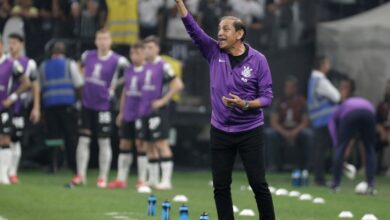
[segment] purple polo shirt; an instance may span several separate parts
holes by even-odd
[[[365,99],[360,97],[351,97],[346,100],[340,105],[338,107],[335,112],[334,112],[330,121],[328,125],[329,130],[333,143],[334,146],[337,146],[338,134],[337,135],[338,126],[339,122],[344,118],[350,113],[357,110],[366,110],[375,114],[375,109],[372,103]]]
[[[244,111],[238,108],[229,108],[224,105],[222,101],[223,96],[229,97],[229,93],[235,94],[244,100],[250,100],[259,99],[262,107],[266,107],[270,105],[273,98],[271,73],[266,59],[264,55],[249,46],[248,56],[241,62],[231,69],[228,53],[220,49],[218,43],[203,31],[196,22],[189,12],[187,16],[182,18],[184,24],[190,36],[208,62],[210,70],[210,84],[212,109],[211,124],[216,128],[228,132],[239,132],[249,130],[264,124],[264,118],[262,108]]]

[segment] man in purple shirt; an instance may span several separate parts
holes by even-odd
[[[144,182],[146,178],[146,168],[147,164],[146,153],[139,139],[136,135],[136,120],[146,115],[147,112],[140,110],[143,103],[142,100],[142,87],[144,86],[146,77],[151,71],[145,60],[145,47],[143,42],[137,42],[131,46],[130,57],[132,65],[127,68],[124,73],[124,85],[120,101],[120,106],[119,113],[116,120],[116,124],[120,129],[120,138],[117,175],[117,179],[108,183],[108,188],[126,188],[128,184],[127,183],[129,169],[131,166],[133,159],[132,151],[133,143],[134,138],[137,151],[138,182]]]
[[[30,85],[28,78],[23,74],[24,70],[21,64],[17,61],[15,61],[7,57],[3,53],[3,44],[0,38],[0,119],[1,117],[0,124],[0,184],[10,184],[8,173],[12,163],[12,152],[10,148],[12,131],[13,130],[12,121],[12,112],[11,108],[14,103],[18,100],[20,95],[28,89]],[[15,90],[11,90],[15,81],[20,82],[19,86]]]
[[[95,43],[98,50],[91,50],[87,51],[82,54],[82,63],[84,67],[84,79],[85,83],[82,92],[82,107],[79,133],[80,135],[76,152],[77,174],[72,180],[71,185],[78,185],[86,182],[86,175],[89,158],[89,147],[92,131],[96,132],[98,138],[99,152],[99,176],[97,180],[97,187],[104,188],[107,186],[107,179],[111,163],[112,151],[110,141],[111,125],[110,99],[113,95],[119,75],[122,70],[128,66],[128,61],[123,57],[115,53],[111,49],[111,34],[107,29],[101,29],[96,34]]]
[[[375,193],[374,183],[375,165],[375,154],[374,150],[375,136],[375,128],[376,124],[375,117],[375,109],[371,102],[360,97],[351,97],[354,90],[354,81],[347,79],[340,82],[340,91],[342,103],[333,114],[328,126],[332,138],[333,144],[335,150],[333,166],[333,181],[331,186],[334,191],[339,191],[343,167],[345,151],[351,139],[358,133],[364,144],[366,159],[366,179],[368,187],[365,193],[371,195]]]
[[[168,106],[173,96],[183,89],[183,84],[180,78],[176,76],[170,64],[166,62],[159,56],[160,48],[160,40],[154,36],[150,36],[144,39],[146,61],[151,71],[146,73],[145,82],[142,88],[143,98],[140,111],[146,113],[146,117],[142,117],[141,126],[139,134],[145,145],[147,150],[148,163],[147,168],[149,175],[148,184],[158,190],[168,190],[172,188],[171,179],[174,165],[173,160],[173,154],[170,148],[168,139],[169,135],[169,111]],[[159,179],[159,160],[161,167],[161,182]]]
[[[230,187],[232,180],[232,173],[235,157],[238,151],[243,162],[248,177],[249,183],[254,192],[259,212],[260,219],[266,220],[275,219],[272,197],[269,191],[265,177],[263,140],[262,135],[262,127],[264,120],[262,108],[269,106],[273,97],[271,76],[266,57],[243,42],[246,30],[241,20],[233,16],[224,17],[219,21],[218,42],[205,34],[187,10],[183,0],[176,0],[177,7],[187,31],[210,65],[210,84],[212,108],[210,139],[211,143],[211,159],[215,201],[219,220],[234,220]]]
[[[36,123],[39,121],[40,115],[40,89],[38,81],[36,80],[37,76],[36,71],[37,69],[35,61],[22,54],[23,49],[24,45],[24,37],[17,33],[11,33],[8,37],[8,42],[10,53],[10,58],[19,62],[23,68],[24,72],[23,73],[30,79],[31,83],[31,91],[24,92],[18,101],[14,103],[13,108],[13,116],[12,120],[14,127],[14,133],[12,136],[12,141],[10,147],[12,154],[12,163],[9,171],[9,175],[11,183],[15,184],[19,183],[19,179],[17,173],[20,159],[22,154],[21,139],[23,135],[23,132],[27,123],[25,119],[26,115],[30,118],[31,122]],[[16,90],[20,84],[17,81],[13,86],[13,90]],[[30,111],[30,105],[32,106]]]

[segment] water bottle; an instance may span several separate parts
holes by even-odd
[[[200,216],[200,220],[209,220],[208,214],[205,212]]]
[[[150,216],[155,216],[156,214],[156,196],[154,195],[150,195],[148,198],[148,204],[147,215]]]
[[[184,204],[180,207],[179,212],[180,216],[180,220],[187,220],[189,219],[188,214],[189,216],[188,210],[188,206],[187,206]]]
[[[162,220],[170,220],[170,217],[171,205],[169,201],[164,201],[162,204]]]
[[[300,170],[294,170],[292,173],[292,186],[295,187],[300,187],[301,185],[301,174]]]
[[[300,173],[302,173],[302,179],[301,183],[302,181],[302,186],[308,186],[309,184],[309,174],[308,170],[304,169],[306,170],[304,170]]]

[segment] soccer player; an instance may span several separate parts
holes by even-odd
[[[183,0],[175,0],[177,7],[187,31],[210,65],[210,86],[212,110],[210,135],[212,171],[215,201],[219,220],[234,220],[230,187],[232,180],[232,172],[236,154],[240,154],[250,185],[254,192],[259,212],[260,219],[269,220],[275,219],[272,197],[265,176],[263,133],[264,116],[262,109],[270,105],[273,98],[271,73],[265,56],[248,45],[244,43],[246,28],[241,20],[233,16],[223,17],[219,24],[218,41],[214,40],[201,29],[187,9]]]
[[[0,124],[0,184],[10,184],[8,173],[11,166],[12,160],[12,152],[10,148],[12,131],[13,130],[12,121],[12,111],[11,107],[18,99],[20,95],[30,87],[30,83],[29,80],[25,74],[23,74],[24,70],[22,66],[18,61],[10,59],[3,54],[3,43],[0,37],[0,119],[1,117]],[[15,81],[20,83],[16,90],[12,90],[13,85]]]
[[[119,75],[128,65],[126,58],[114,53],[111,49],[112,40],[110,32],[104,28],[96,32],[95,43],[97,49],[93,50],[85,51],[82,55],[81,61],[84,68],[84,79],[85,83],[82,92],[82,106],[81,117],[79,123],[79,138],[76,152],[77,174],[71,181],[71,186],[74,185],[86,184],[86,178],[90,152],[89,147],[91,140],[91,136],[92,132],[96,132],[98,138],[99,152],[99,175],[96,183],[98,188],[105,188],[107,185],[107,179],[111,163],[112,155],[111,142],[110,144],[111,124],[110,99],[113,95]]]
[[[21,95],[20,99],[15,102],[13,106],[13,116],[12,120],[14,128],[14,132],[12,136],[12,141],[10,146],[11,152],[12,150],[11,166],[9,170],[9,178],[12,184],[16,184],[20,182],[17,174],[19,163],[21,156],[21,140],[25,126],[25,116],[27,112],[32,123],[36,123],[40,120],[40,89],[38,81],[36,80],[37,76],[37,66],[35,61],[31,59],[26,56],[22,55],[24,44],[24,37],[17,33],[11,33],[8,37],[8,42],[10,53],[11,59],[16,60],[22,65],[24,71],[23,73],[28,77],[31,82],[31,93],[30,92],[26,92]],[[28,108],[29,108],[31,96],[32,92],[33,105],[30,113]],[[19,87],[19,82],[15,82],[13,88],[13,92]]]
[[[329,123],[329,131],[331,135],[335,151],[333,167],[333,181],[331,186],[334,191],[338,192],[341,179],[343,167],[345,151],[351,139],[358,133],[364,143],[365,151],[366,179],[368,186],[365,193],[370,195],[375,194],[374,182],[375,168],[375,152],[374,148],[375,140],[375,128],[376,124],[375,115],[375,109],[371,102],[361,97],[352,97],[354,89],[354,82],[350,79],[341,81],[340,86],[340,92],[342,99],[342,103],[333,114]]]
[[[121,137],[119,146],[120,150],[118,160],[117,176],[115,180],[108,183],[108,188],[126,188],[127,186],[128,174],[133,160],[133,156],[131,152],[132,148],[132,142],[136,137],[135,121],[143,116],[147,112],[139,112],[142,98],[142,88],[144,85],[146,75],[151,71],[145,63],[145,45],[141,42],[137,42],[131,46],[130,55],[132,66],[125,69],[124,76],[124,86],[120,101],[120,110],[116,120],[117,127],[120,127],[120,135]],[[146,151],[143,149],[139,139],[136,139],[136,143],[138,155],[138,173],[140,184],[142,185],[146,178],[146,165],[147,167]]]
[[[152,66],[152,71],[147,73],[144,86],[143,87],[143,101],[150,104],[142,105],[144,108],[140,111],[151,113],[142,119],[141,137],[145,140],[148,150],[148,158],[149,162],[148,166],[149,180],[149,185],[161,190],[167,190],[172,188],[171,177],[172,177],[173,167],[172,152],[170,148],[168,139],[169,127],[169,114],[167,105],[168,105],[174,95],[183,89],[183,83],[179,77],[176,77],[171,66],[167,63],[159,56],[160,48],[160,43],[158,38],[154,36],[150,36],[144,39],[146,50],[146,60],[148,64]],[[161,177],[161,181],[159,181],[159,159],[161,162],[161,169],[162,173]]]

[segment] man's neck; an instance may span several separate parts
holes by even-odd
[[[235,44],[230,48],[227,51],[230,55],[235,56],[239,56],[245,53],[246,48],[245,47],[244,43],[240,41]]]
[[[152,63],[156,60],[157,56],[153,56],[155,57],[152,57],[146,60],[148,63]]]
[[[109,52],[111,50],[98,50],[98,54],[101,58],[102,57],[106,56]]]
[[[143,66],[144,64],[144,62],[139,62],[141,63],[134,63],[134,66],[138,68]]]
[[[11,57],[14,59],[16,59],[20,57],[21,56],[20,53],[16,53],[12,54],[11,52]]]

